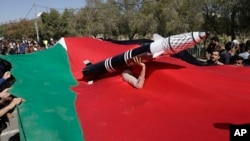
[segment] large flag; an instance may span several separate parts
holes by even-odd
[[[11,71],[18,81],[13,85],[12,94],[23,98],[27,101],[18,107],[19,119],[19,128],[22,141],[110,141],[181,141],[185,140],[192,141],[229,141],[229,124],[242,124],[250,122],[250,91],[249,87],[250,79],[249,75],[250,71],[250,67],[222,66],[194,66],[176,58],[165,56],[146,63],[146,81],[143,89],[136,89],[124,82],[121,77],[119,71],[105,76],[95,81],[93,85],[88,85],[82,78],[83,60],[89,60],[94,63],[124,52],[129,49],[137,47],[139,45],[119,45],[92,38],[85,37],[81,38],[63,38],[53,47],[47,50],[25,55],[1,56],[11,62],[13,67]]]

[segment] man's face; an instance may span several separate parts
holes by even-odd
[[[237,43],[234,47],[235,51],[239,50],[239,48],[240,48],[238,44]]]
[[[211,60],[215,62],[219,60],[220,58],[219,52],[217,51],[213,51],[211,55]]]
[[[243,60],[236,60],[234,64],[237,66],[243,66]]]

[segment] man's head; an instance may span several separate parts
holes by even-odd
[[[250,53],[250,46],[246,46],[245,51],[246,49],[246,52]]]
[[[229,41],[229,43],[228,41],[225,45],[225,49],[228,51],[230,51],[233,47],[233,43]]]
[[[232,41],[233,42],[230,41],[225,44],[225,49],[228,51],[233,53],[237,51],[236,50],[240,49],[239,48],[239,45],[238,44],[234,44],[236,43]]]
[[[211,44],[214,44],[212,45],[217,46],[219,43],[219,38],[216,36],[212,37],[210,40]]]
[[[236,50],[240,49],[239,48],[240,42],[237,40],[235,39],[231,42],[233,42],[233,45]]]
[[[213,50],[211,54],[211,61],[215,62],[215,63],[219,61],[220,57],[220,53],[219,50]]]
[[[240,44],[238,40],[234,39],[233,42],[235,45],[239,45]]]
[[[244,61],[243,57],[237,55],[235,59],[234,65],[239,66],[244,66]]]

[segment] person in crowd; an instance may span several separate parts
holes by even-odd
[[[209,66],[212,65],[222,65],[224,64],[219,61],[220,57],[220,51],[215,49],[213,50],[212,51],[211,56],[209,60],[207,62]]]
[[[211,38],[210,41],[210,42],[207,48],[206,49],[206,59],[209,60],[210,60],[211,55],[213,50],[217,49],[215,50],[218,50],[220,47],[219,42],[219,38],[216,36],[215,36]]]
[[[5,88],[4,90],[0,92],[0,135],[2,131],[7,128],[7,123],[9,122],[9,118],[13,118],[14,116],[13,117],[13,112],[15,109],[15,107],[25,101],[24,100],[23,98],[18,98],[10,94],[10,92],[9,92],[11,88]]]
[[[226,52],[225,45],[220,45],[219,52],[220,50],[220,54],[222,54]]]
[[[10,94],[10,92],[9,92],[11,88],[10,87],[6,87],[6,85],[4,85],[5,81],[11,77],[11,75],[10,71],[7,71],[3,73],[2,78],[0,78],[0,84],[1,88],[0,97],[0,134],[6,127],[7,129],[7,123],[9,122],[9,118],[10,118],[14,117],[12,113],[14,110],[16,105],[17,105],[24,101],[22,98],[18,98]]]
[[[8,52],[8,54],[13,55],[17,54],[18,52],[18,50],[16,46],[12,46],[12,48],[11,46]]]
[[[21,98],[13,98],[10,103],[6,106],[0,109],[0,118],[16,107],[18,105],[22,103],[23,102],[25,101]],[[9,96],[4,95],[6,96],[2,96],[2,93],[0,93],[0,98],[5,98]]]
[[[243,57],[242,57],[238,55],[235,57],[234,65],[239,66],[244,66],[244,61]]]
[[[25,43],[21,43],[20,47],[19,45],[19,49],[20,53],[19,51],[20,54],[25,54],[26,52],[27,44]]]
[[[1,102],[5,102],[3,103],[5,104],[1,103],[0,106],[1,106],[0,111],[0,135],[2,131],[7,128],[7,124],[9,121],[9,119],[8,118],[13,115],[11,113],[14,111],[15,107],[25,101],[23,100],[25,99],[14,97],[12,97],[7,90],[3,90],[5,91],[0,92],[0,98]]]
[[[34,48],[34,42],[31,42],[28,47],[26,52],[29,53],[31,53],[35,51]]]
[[[237,53],[236,54],[238,46],[238,45],[233,42],[230,41],[226,43],[225,46],[226,52],[225,52],[221,54],[221,58],[220,61],[224,64],[234,64],[234,60]]]
[[[0,96],[0,108],[5,106],[7,101],[10,101],[12,98],[9,93],[9,90],[12,88],[6,88],[6,85],[3,83],[7,82],[5,81],[11,77],[11,75],[10,71],[5,71],[3,75],[1,79],[0,77],[0,86],[1,90],[4,90],[0,93],[2,93],[2,95],[7,95],[6,97],[2,98]],[[14,116],[10,113],[7,113],[8,118],[9,117],[13,117]]]
[[[244,66],[250,66],[250,56],[249,54],[248,59],[244,59]]]
[[[138,77],[135,76],[130,69],[127,69],[123,71],[122,76],[123,80],[130,84],[136,88],[140,89],[143,88],[143,87],[145,80],[146,67],[144,63],[141,60],[141,58],[134,57],[136,58],[133,59],[135,63],[135,65],[139,65],[141,68],[141,69],[140,73]]]
[[[240,43],[239,48],[239,53],[238,54],[244,53],[246,50],[246,44],[244,43]]]
[[[10,71],[6,71],[3,75],[1,79],[0,77],[0,87],[9,77],[10,79],[11,75]]]
[[[247,60],[250,54],[250,40],[247,40],[246,43],[245,47],[244,52],[240,53],[239,56],[243,57],[244,60]]]
[[[240,42],[237,40],[235,39],[232,41],[234,46],[235,52],[234,57],[236,57],[236,55],[240,53]]]

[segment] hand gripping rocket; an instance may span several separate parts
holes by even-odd
[[[137,57],[141,58],[143,62],[151,61],[152,60],[164,54],[165,55],[170,55],[178,53],[199,43],[205,38],[208,36],[208,32],[188,32],[190,33],[185,33],[171,36],[166,38],[164,38],[157,34],[154,34],[153,38],[155,42],[148,43],[141,46],[137,48],[128,50],[124,53],[108,58],[93,65],[90,61],[86,60],[85,59],[84,64],[87,66],[82,70],[83,75],[83,79],[89,82],[90,82],[95,79],[99,76],[104,74],[113,72],[119,70],[125,69],[128,66],[130,66],[134,64],[133,57]]]

